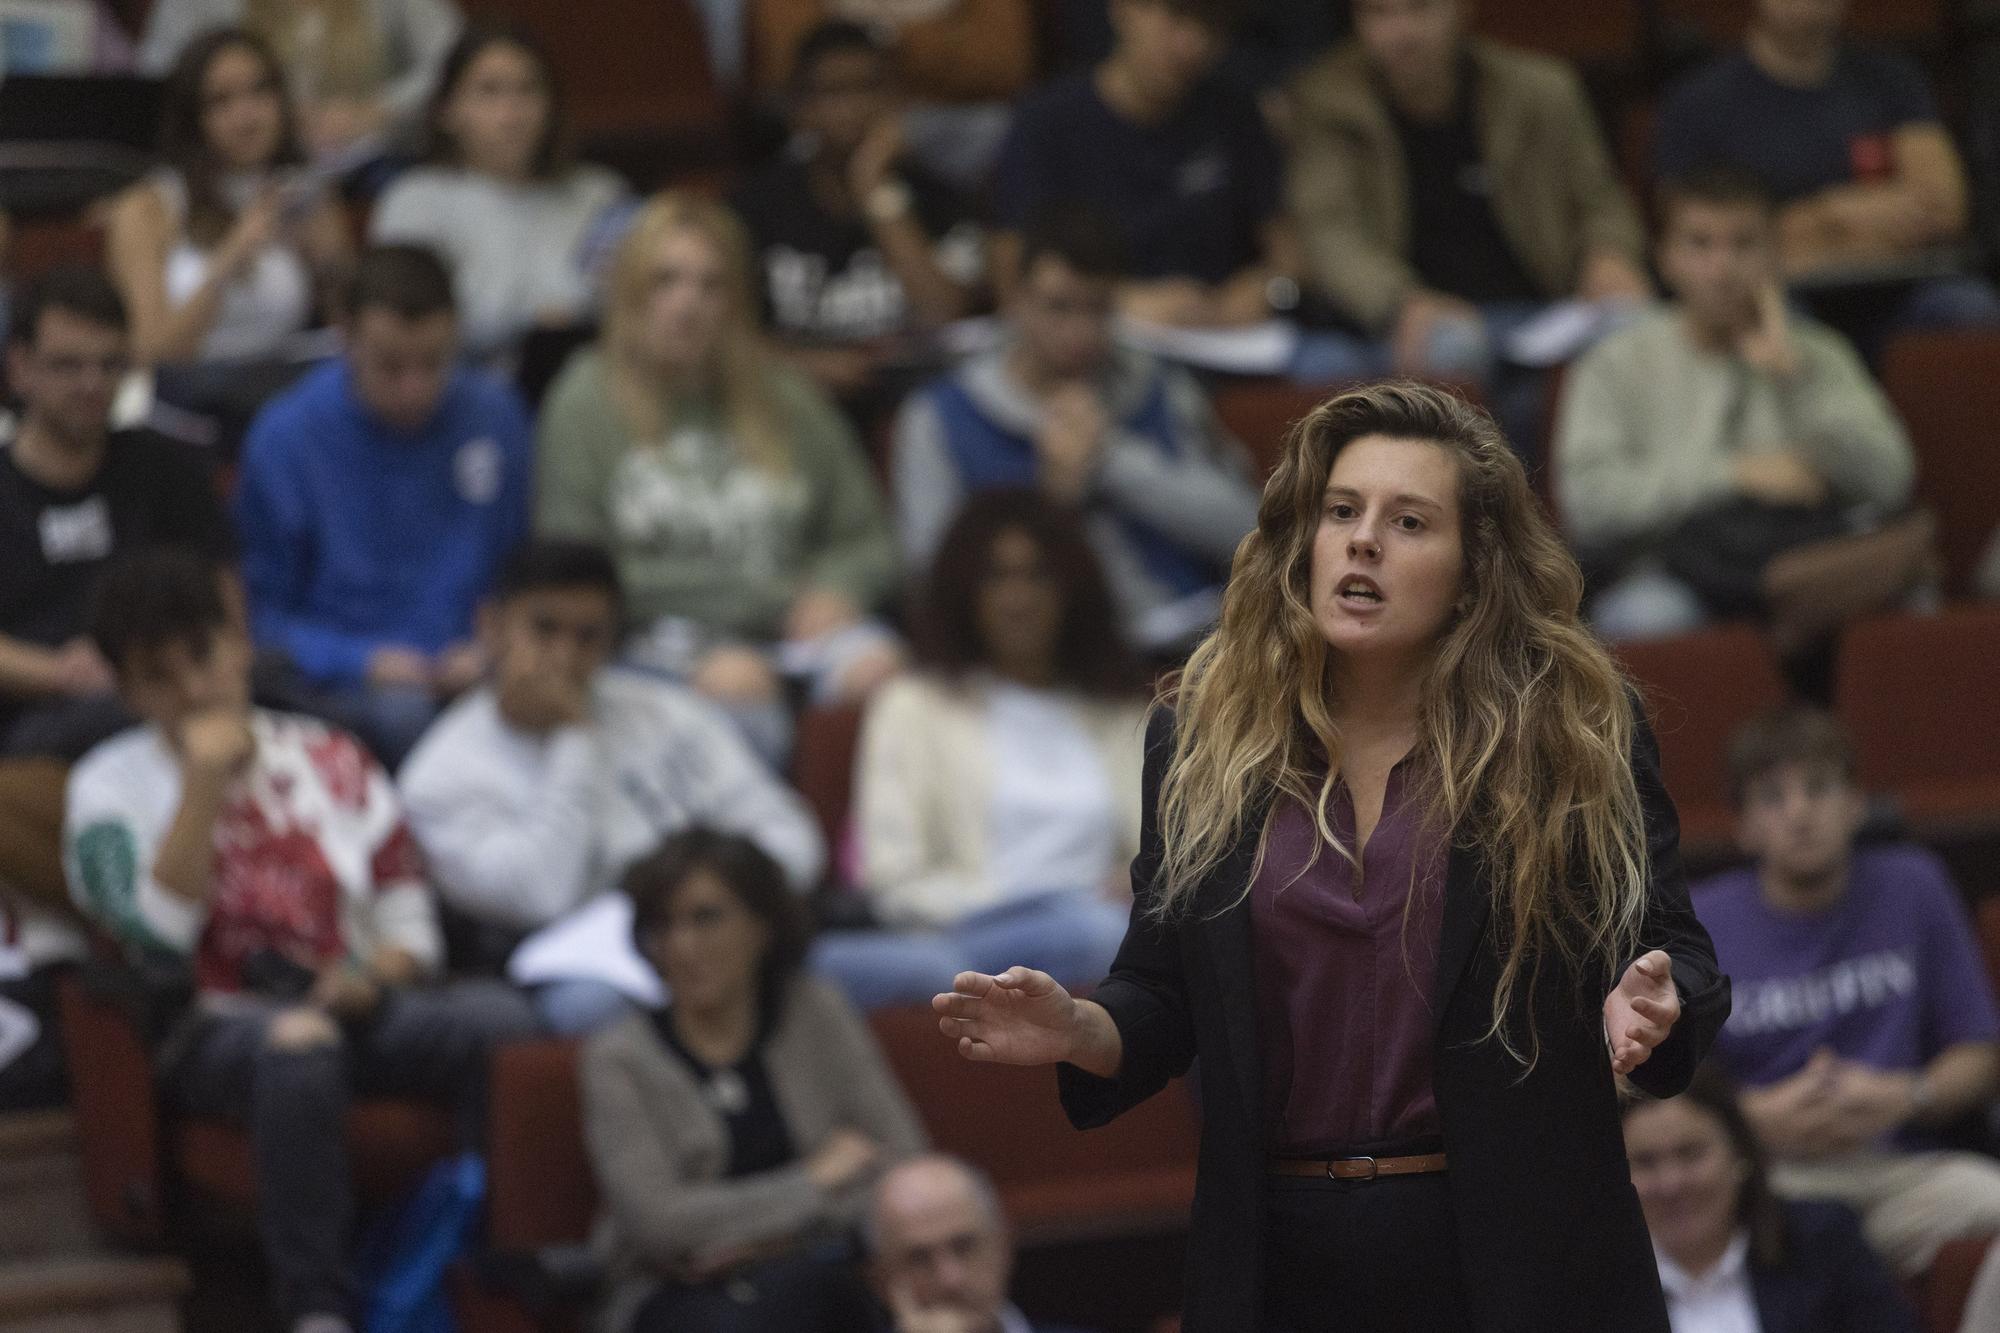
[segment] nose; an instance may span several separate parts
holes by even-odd
[[[1365,516],[1357,522],[1350,535],[1348,549],[1349,557],[1372,560],[1379,558],[1382,551],[1376,529],[1376,519],[1371,516]]]

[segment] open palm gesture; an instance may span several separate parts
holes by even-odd
[[[960,1054],[975,1061],[1023,1065],[1040,1065],[1061,1062],[1071,1057],[1077,1021],[1077,1002],[1049,974],[1017,965],[996,976],[973,972],[958,973],[951,992],[934,996],[933,1008],[940,1016],[939,1027],[946,1036],[956,1038]]]
[[[1633,962],[1605,1001],[1603,1009],[1604,1030],[1614,1072],[1624,1076],[1642,1064],[1667,1037],[1681,1013],[1681,1004],[1671,972],[1669,956],[1662,950],[1652,950]]]

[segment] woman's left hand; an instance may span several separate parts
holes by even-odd
[[[1670,957],[1662,950],[1652,950],[1631,964],[1603,1005],[1603,1025],[1614,1073],[1625,1076],[1644,1062],[1667,1037],[1681,1013],[1680,999],[1671,974]]]

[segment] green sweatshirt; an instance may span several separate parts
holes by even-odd
[[[616,405],[602,352],[592,347],[575,356],[551,389],[540,418],[537,523],[540,532],[599,541],[613,553],[624,584],[630,621],[638,628],[666,616],[687,618],[719,632],[767,641],[781,637],[785,613],[801,591],[823,588],[841,592],[865,610],[885,601],[896,576],[895,543],[861,446],[843,416],[800,374],[774,366],[772,390],[786,426],[792,466],[778,476],[744,462],[727,438],[714,403],[696,400],[680,404],[664,440],[635,441]]]

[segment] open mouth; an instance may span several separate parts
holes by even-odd
[[[1354,606],[1374,606],[1382,604],[1385,600],[1380,588],[1373,580],[1361,575],[1350,575],[1343,579],[1337,587],[1336,596],[1343,603]]]

